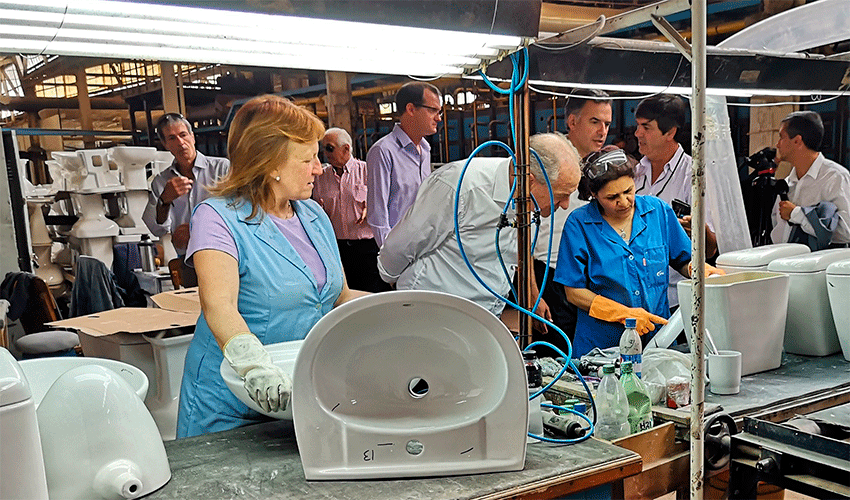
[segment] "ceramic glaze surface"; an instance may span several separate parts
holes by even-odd
[[[790,291],[788,303],[788,313],[785,331],[784,347],[787,352],[811,356],[824,356],[839,352],[841,348],[834,321],[827,288],[826,271],[830,264],[843,260],[850,259],[850,249],[827,249],[800,256],[783,258],[771,262],[767,269],[773,271],[787,273],[790,277]]]
[[[763,271],[745,271],[706,279],[704,296],[705,308],[705,327],[711,332],[717,349],[738,351],[742,353],[742,376],[778,368],[781,364],[789,291],[789,278],[786,274]],[[693,334],[690,319],[692,312],[692,301],[691,280],[683,280],[677,284],[684,325]]]
[[[528,413],[527,386],[524,364],[517,344],[500,320],[473,302],[452,295],[422,291],[401,291],[370,295],[347,303],[322,318],[309,333],[297,357],[293,380],[293,406],[295,430],[307,479],[348,479],[450,475],[522,469],[524,462]]]
[[[164,447],[155,423],[141,400],[127,381],[112,370],[98,364],[73,368],[60,375],[45,395],[36,413],[40,431],[48,489],[51,497],[71,500],[99,498],[108,499],[138,498],[159,488],[169,480],[171,475]]]
[[[29,382],[35,404],[39,405],[47,392],[56,380],[63,374],[71,369],[83,366],[100,366],[108,368],[116,373],[126,380],[137,395],[143,401],[147,394],[149,386],[148,378],[139,368],[119,361],[101,358],[85,357],[50,357],[19,361],[20,367]]]
[[[728,252],[724,253],[717,257],[716,263],[717,267],[729,273],[733,272],[766,270],[770,262],[777,259],[792,256],[807,254],[811,252],[808,246],[797,243],[780,243]]]
[[[832,263],[827,269],[826,275],[828,294],[834,323],[844,359],[850,362],[850,259]]]

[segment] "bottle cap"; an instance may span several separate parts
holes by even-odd
[[[636,328],[636,319],[634,318],[629,318],[625,319],[625,327],[628,328],[632,329]]]
[[[535,360],[537,359],[536,352],[535,350],[527,350],[523,351],[523,359],[526,360]]]
[[[623,361],[621,365],[621,372],[624,373],[633,373],[633,365],[631,361]]]
[[[607,364],[603,366],[603,374],[611,374],[615,373],[615,366],[612,364]]]

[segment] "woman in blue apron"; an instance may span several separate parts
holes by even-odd
[[[268,419],[240,402],[226,386],[218,370],[224,357],[242,378],[250,396],[266,411],[277,411],[288,406],[292,384],[289,376],[273,363],[264,345],[305,338],[312,326],[334,307],[365,293],[349,289],[344,278],[335,235],[328,217],[316,202],[310,200],[314,178],[323,172],[318,158],[319,142],[324,133],[324,125],[315,115],[283,98],[269,95],[254,98],[241,107],[233,119],[228,138],[229,174],[209,190],[214,196],[197,206],[193,213],[187,262],[197,270],[202,311],[186,358],[179,403],[177,437],[184,437],[233,428]]]
[[[669,204],[655,197],[635,195],[634,172],[622,150],[616,150],[592,153],[583,161],[581,180],[579,184],[579,198],[592,201],[571,213],[564,227],[554,280],[564,285],[568,301],[579,307],[572,357],[582,356],[595,347],[606,348],[618,345],[626,318],[636,318],[638,333],[645,335],[654,330],[656,324],[665,324],[669,313],[667,290],[669,267],[673,267],[686,277],[690,277],[691,243]],[[707,265],[707,275],[723,273]]]

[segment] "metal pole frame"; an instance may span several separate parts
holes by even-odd
[[[690,319],[694,333],[691,343],[692,362],[691,373],[690,453],[690,499],[695,500],[702,500],[704,492],[704,403],[705,392],[704,376],[705,372],[704,357],[704,310],[705,248],[705,212],[704,197],[705,193],[706,89],[706,0],[694,0],[691,8],[692,22],[692,95],[691,104],[692,126],[692,155],[693,161],[692,184],[692,198],[693,204],[691,225],[692,247],[692,315]]]

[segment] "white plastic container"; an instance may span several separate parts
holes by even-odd
[[[844,359],[850,362],[850,259],[831,263],[827,268],[826,275],[828,294],[834,323]]]
[[[711,333],[717,348],[721,350],[733,350],[742,352],[742,374],[747,375],[778,368],[781,364],[790,279],[786,274],[763,271],[749,271],[708,278],[705,283],[705,326]],[[691,280],[683,280],[677,284],[683,318],[689,334],[693,335],[690,319],[692,313],[691,296]]]
[[[795,354],[814,356],[825,356],[833,354],[841,350],[829,301],[826,280],[826,270],[829,265],[840,260],[850,259],[850,249],[828,249],[804,255],[773,260],[768,267],[769,271],[787,273],[790,277],[790,288],[784,345],[785,351]]]
[[[779,258],[801,255],[810,253],[809,247],[805,245],[797,243],[780,243],[729,252],[719,255],[716,261],[716,266],[728,273],[732,273],[746,271],[767,271],[770,262]]]

